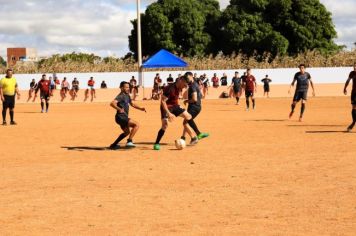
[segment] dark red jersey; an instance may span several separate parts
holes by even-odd
[[[165,87],[163,91],[163,95],[168,99],[166,102],[167,106],[170,107],[178,105],[178,102],[180,91],[176,86],[176,83],[172,83]]]
[[[245,81],[246,86],[245,90],[247,91],[254,92],[255,88],[255,82],[256,80],[254,76],[252,75],[248,75],[250,76],[246,76],[244,79],[244,83]]]
[[[38,83],[38,88],[37,86],[36,92],[36,94],[39,89],[41,93],[44,94],[50,94],[50,84],[51,84],[49,80],[40,80]]]

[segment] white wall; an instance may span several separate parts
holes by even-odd
[[[127,81],[131,80],[131,76],[135,76],[138,81],[138,72],[121,72],[119,73],[57,73],[57,76],[61,81],[65,76],[70,83],[75,76],[79,80],[81,88],[86,88],[86,84],[88,79],[93,76],[96,82],[96,87],[99,87],[102,81],[105,80],[109,88],[115,88],[119,86],[120,82],[125,80]],[[311,75],[315,83],[344,83],[347,79],[349,72],[354,68],[350,67],[336,67],[332,68],[309,68],[307,70]],[[289,68],[287,69],[252,69],[252,73],[261,84],[260,80],[267,74],[273,80],[273,84],[290,84],[295,73],[298,72],[298,68]],[[37,82],[41,78],[41,74],[16,74],[15,77],[17,78],[20,89],[25,90],[29,88],[29,84],[32,78],[36,79]],[[194,73],[202,74],[206,73],[210,79],[216,72],[219,78],[224,73],[226,73],[228,77],[228,82],[230,83],[235,71],[235,70],[205,70],[207,71],[191,71]],[[156,72],[145,72],[144,75],[145,87],[152,87],[153,83],[153,79],[155,76]],[[161,71],[159,72],[165,84],[167,76],[171,73],[174,78],[180,73],[186,73],[183,69],[182,71]],[[246,70],[240,69],[236,70],[241,74]],[[51,74],[47,74],[47,77],[54,76]]]

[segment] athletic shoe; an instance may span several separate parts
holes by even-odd
[[[134,143],[132,142],[127,142],[126,147],[128,148],[132,148],[136,147]]]
[[[5,121],[3,121],[2,125],[5,126],[7,125],[7,122]]]
[[[194,145],[198,143],[198,137],[195,137],[191,139],[190,145]]]
[[[119,145],[115,145],[111,144],[109,147],[110,150],[116,150],[120,148],[120,146]]]
[[[201,133],[198,135],[198,139],[201,140],[201,139],[209,137],[209,134],[207,133]]]
[[[44,110],[42,108],[41,113],[44,113]]]
[[[46,109],[46,113],[48,113],[48,109]]]
[[[354,127],[354,124],[352,124],[347,128],[347,132],[351,132]]]
[[[289,117],[289,119],[291,119],[294,113],[295,112],[290,112]]]
[[[160,144],[154,144],[154,145],[153,149],[158,151],[159,149],[160,151]]]
[[[304,118],[300,117],[299,120],[299,122],[302,122],[302,119]]]
[[[12,121],[11,120],[10,125],[16,125],[18,124],[14,121]]]
[[[246,108],[245,111],[249,111],[249,108]]]

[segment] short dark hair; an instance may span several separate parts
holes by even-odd
[[[13,69],[11,68],[9,68],[5,71],[8,72],[10,71],[13,72]]]
[[[235,74],[239,74],[239,72],[237,71],[235,71]]]
[[[301,63],[299,66],[299,68],[304,67],[305,68],[306,67],[304,63]]]
[[[191,72],[186,72],[183,77],[186,82],[188,83],[189,81],[188,76],[193,76],[193,73]]]
[[[120,84],[120,88],[122,88],[126,85],[124,84],[130,84],[128,82],[124,81],[123,80]]]

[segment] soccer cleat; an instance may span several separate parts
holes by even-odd
[[[41,113],[44,113],[44,110],[42,108]]]
[[[11,120],[10,125],[16,125],[18,124],[14,121],[12,121]]]
[[[153,149],[156,150],[160,150],[160,144],[154,144],[154,145]]]
[[[126,147],[129,148],[133,148],[137,146],[132,142],[127,142]]]
[[[198,138],[199,140],[209,137],[209,134],[207,133],[200,133],[198,136]]]
[[[347,132],[351,132],[354,127],[354,124],[351,124],[349,127],[348,125]]]
[[[190,145],[194,145],[198,143],[198,137],[195,137],[191,139]]]
[[[120,146],[119,145],[115,145],[111,144],[109,147],[110,150],[116,150],[120,148]]]
[[[7,122],[5,121],[3,121],[2,125],[5,126],[7,125]]]

